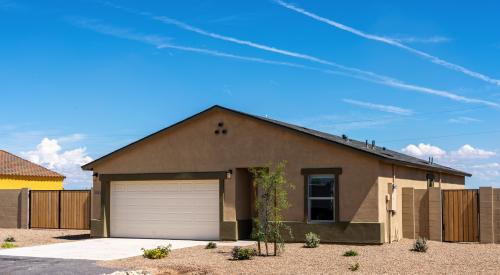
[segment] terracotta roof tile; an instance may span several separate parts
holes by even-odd
[[[13,176],[30,176],[41,177],[60,178],[64,178],[64,176],[56,172],[50,170],[44,167],[19,157],[6,151],[0,150],[0,175]]]

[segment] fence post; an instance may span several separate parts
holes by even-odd
[[[479,199],[480,233],[480,243],[494,243],[494,237],[493,214],[493,187],[480,187],[479,192]]]
[[[428,189],[429,195],[428,193],[429,207],[429,239],[436,241],[442,241],[442,228],[443,230],[442,221],[442,193],[440,188],[436,187],[431,187]]]

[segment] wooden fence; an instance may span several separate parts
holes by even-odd
[[[32,190],[30,193],[30,228],[73,229],[90,229],[91,194],[89,190],[52,190],[48,191]]]
[[[453,242],[475,242],[479,241],[478,198],[478,189],[473,190],[443,190],[442,196],[443,212],[443,240]]]

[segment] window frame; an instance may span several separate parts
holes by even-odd
[[[335,206],[336,200],[335,195],[336,197],[336,193],[335,191],[337,183],[336,182],[336,178],[334,174],[310,174],[312,175],[308,175],[307,188],[308,192],[307,196],[308,200],[307,205],[308,203],[308,222],[311,223],[332,223],[336,221]],[[311,197],[310,194],[310,185],[313,178],[325,178],[332,179],[333,183],[333,188],[332,195],[328,197]],[[331,220],[312,220],[311,217],[311,211],[312,201],[332,201],[332,216],[333,216]]]
[[[310,224],[332,223],[336,223],[340,221],[339,196],[339,176],[342,172],[342,168],[301,168],[301,173],[304,177],[304,222]],[[309,196],[309,187],[310,179],[314,177],[328,177],[333,178],[334,186],[333,192],[333,196],[329,197],[312,197],[312,200],[333,200],[333,220],[311,220],[310,209],[311,203],[311,199]]]

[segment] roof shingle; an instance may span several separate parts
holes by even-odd
[[[31,176],[36,177],[59,178],[64,178],[65,176],[34,163],[19,157],[3,150],[0,150],[0,175],[7,176]]]

